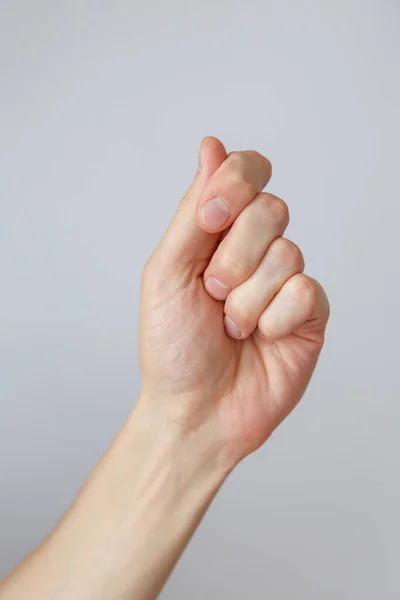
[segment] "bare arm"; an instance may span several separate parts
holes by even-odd
[[[123,429],[96,468],[68,513],[48,538],[0,586],[0,600],[154,600],[217,491],[237,463],[260,446],[300,400],[315,367],[323,342],[330,309],[325,293],[315,280],[303,274],[304,262],[300,249],[283,237],[288,221],[287,207],[281,199],[261,191],[272,173],[269,161],[255,151],[227,153],[216,138],[204,138],[201,148],[201,165],[168,230],[143,271],[140,324],[140,359],[143,383],[141,395]]]
[[[155,598],[227,473],[227,466],[220,450],[197,435],[190,436],[161,422],[143,408],[146,399],[141,398],[115,442],[95,469],[73,506],[53,533],[3,584],[0,590],[0,600],[50,600],[128,599],[149,600]]]

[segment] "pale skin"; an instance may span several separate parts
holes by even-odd
[[[146,265],[142,277],[140,331],[141,394],[119,435],[95,469],[73,505],[51,535],[0,584],[0,600],[155,600],[215,494],[238,463],[265,442],[302,397],[316,365],[323,344],[330,303],[320,283],[304,274],[304,260],[299,248],[283,236],[290,216],[285,201],[263,191],[271,176],[270,162],[256,151],[227,152],[221,142],[214,137],[203,138],[199,156],[199,168],[166,233]]]

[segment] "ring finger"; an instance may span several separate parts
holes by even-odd
[[[242,284],[234,289],[228,296],[225,303],[225,326],[230,336],[237,338],[246,338],[255,330],[261,314],[288,279],[304,270],[304,259],[299,247],[287,239],[280,237],[272,242],[258,267],[251,277]]]

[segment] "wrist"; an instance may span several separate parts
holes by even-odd
[[[211,419],[201,421],[190,427],[185,422],[172,418],[170,413],[165,408],[171,398],[159,398],[155,401],[147,395],[142,393],[127,421],[125,428],[128,437],[134,445],[142,444],[144,454],[152,453],[162,455],[173,464],[175,468],[183,470],[188,477],[190,473],[196,474],[196,479],[203,474],[222,482],[237,464],[238,460],[229,449],[229,444],[221,438],[215,422]]]

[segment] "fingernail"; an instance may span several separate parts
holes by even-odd
[[[207,228],[215,230],[219,229],[223,225],[229,220],[230,216],[230,211],[228,206],[226,202],[223,198],[216,197],[208,201],[203,207],[201,211],[201,217],[204,224]]]
[[[241,331],[239,327],[226,315],[225,314],[224,321],[225,327],[228,334],[232,337],[238,339],[242,336]]]
[[[205,284],[206,289],[215,299],[220,300],[225,300],[229,294],[230,290],[229,286],[224,284],[214,277],[210,277],[206,279]]]

